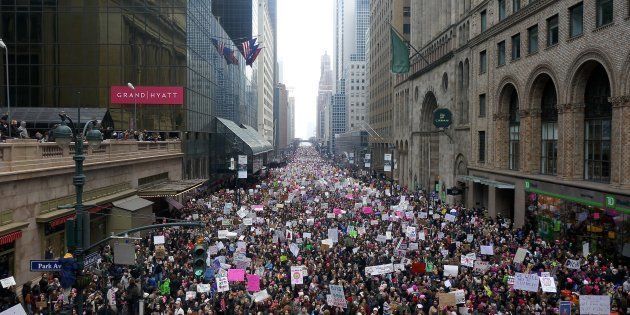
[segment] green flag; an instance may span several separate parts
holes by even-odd
[[[409,52],[409,48],[402,38],[398,34],[392,26],[390,30],[391,44],[391,53],[392,57],[391,64],[391,72],[396,73],[405,73],[409,72],[410,67]]]

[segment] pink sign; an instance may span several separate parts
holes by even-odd
[[[372,214],[373,212],[372,207],[363,207],[362,210],[364,214]]]
[[[337,215],[342,213],[342,210],[339,208],[334,208],[333,211],[334,214]]]
[[[184,91],[183,87],[173,86],[136,86],[134,90],[127,86],[110,86],[110,102],[113,104],[143,104],[166,105],[182,105],[184,102]]]
[[[240,281],[244,281],[245,279],[245,269],[228,269],[228,281],[233,282]]]
[[[348,194],[344,197],[347,199],[352,200],[353,198],[353,194]]]
[[[247,281],[247,291],[254,292],[256,292],[260,291],[260,278],[258,275],[252,274],[248,274],[246,275]]]

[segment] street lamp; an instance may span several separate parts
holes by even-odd
[[[71,142],[75,140],[75,150],[73,158],[75,162],[75,173],[72,180],[76,190],[76,203],[74,207],[76,215],[76,223],[74,226],[74,237],[68,237],[76,240],[74,256],[79,264],[78,273],[83,267],[83,250],[89,247],[90,241],[90,226],[89,215],[83,211],[82,195],[85,182],[85,176],[83,172],[83,162],[85,159],[83,152],[84,140],[87,140],[92,149],[98,148],[102,142],[102,133],[96,128],[98,120],[91,120],[86,123],[82,131],[79,135],[66,124],[67,119],[73,127],[74,125],[73,121],[63,112],[59,114],[62,123],[54,129],[55,141],[61,148],[68,148]]]
[[[134,92],[134,119],[133,128],[131,129],[136,130],[137,128],[137,102],[136,97]],[[130,89],[135,91],[135,87],[132,83],[128,82],[127,85]]]
[[[6,90],[7,96],[6,94],[8,112],[8,116],[9,128],[8,133],[9,139],[11,136],[11,115],[10,106],[9,85],[9,72],[8,53],[8,49],[6,45],[0,37],[0,48],[3,48],[5,51],[5,56],[6,60],[5,64],[6,76]]]

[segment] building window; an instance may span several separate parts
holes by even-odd
[[[575,37],[581,35],[583,32],[583,3],[580,3],[570,8],[569,7],[570,21],[570,37]]]
[[[480,74],[482,74],[486,73],[487,67],[487,54],[485,50],[483,51],[481,51],[479,55],[479,68]]]
[[[585,179],[601,182],[610,182],[611,143],[612,104],[607,101],[610,95],[610,84],[606,72],[602,66],[598,65],[592,72],[587,82],[585,89],[585,137],[584,141],[585,153],[584,175]]]
[[[497,44],[497,60],[498,66],[502,66],[505,65],[505,53],[506,55],[505,46],[505,41],[502,41]]]
[[[410,32],[410,24],[403,24],[403,33],[405,34],[409,34]]]
[[[486,117],[486,94],[482,94],[480,95],[479,96],[479,117]]]
[[[506,5],[505,0],[498,0],[498,7],[499,21],[501,21],[505,19],[506,17]]]
[[[516,60],[520,58],[521,54],[520,49],[521,42],[520,37],[520,33],[515,35],[511,37],[512,45],[512,51],[511,49],[512,55],[512,60]]]
[[[480,14],[480,20],[481,32],[482,32],[486,31],[487,27],[487,12],[486,10],[482,10]]]
[[[478,152],[478,160],[481,164],[485,162],[485,152],[486,148],[485,141],[486,143],[485,135],[485,131],[479,131],[478,134],[478,145],[479,143]]]
[[[545,86],[541,101],[541,168],[541,174],[557,175],[557,153],[558,131],[558,123],[557,100],[554,84],[549,80]]]
[[[547,19],[547,47],[552,46],[557,44],[559,35],[558,30],[559,32],[558,25],[558,15],[555,15]]]
[[[528,53],[531,54],[536,53],[538,50],[538,25],[534,25],[528,29]]]
[[[513,13],[514,13],[520,10],[521,6],[521,1],[519,0],[513,0]]]
[[[509,109],[509,166],[508,164],[510,170],[519,170],[519,162],[520,152],[519,148],[520,142],[520,137],[519,133],[520,129],[520,119],[518,111],[518,97],[515,90],[513,91],[510,98]]]
[[[597,27],[599,27],[612,23],[613,19],[613,0],[596,0],[597,20]]]

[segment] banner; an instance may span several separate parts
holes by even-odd
[[[370,168],[371,166],[371,154],[365,154],[364,161],[364,167],[366,168]]]
[[[239,155],[238,158],[238,178],[241,179],[247,178],[247,155]]]
[[[395,272],[394,271],[394,267],[392,262],[391,264],[387,264],[372,266],[365,267],[365,274],[369,276],[370,275],[374,276],[377,275],[381,275],[391,273]]]
[[[384,154],[384,172],[391,172],[392,170],[392,154]]]

